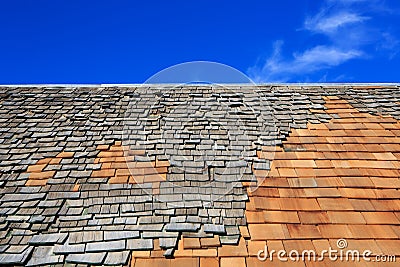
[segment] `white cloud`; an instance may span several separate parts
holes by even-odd
[[[282,39],[274,42],[272,54],[263,60],[262,64],[258,64],[248,69],[248,73],[253,80],[260,82],[274,82],[303,81],[309,79],[307,76],[319,71],[324,70],[328,71],[350,60],[358,58],[368,59],[376,56],[373,51],[371,53],[371,46],[375,46],[379,50],[386,50],[389,58],[396,56],[400,43],[397,38],[388,32],[377,27],[373,22],[375,14],[387,14],[387,9],[381,0],[325,0],[322,5],[318,13],[306,17],[303,24],[302,32],[318,35],[325,37],[319,40],[320,43],[306,48],[296,49],[291,53],[282,53],[283,43]],[[324,80],[328,73],[324,73]],[[362,1],[364,5],[359,5]]]
[[[399,53],[400,41],[391,34],[392,33],[387,32],[383,32],[381,36],[383,41],[379,44],[378,45],[377,49],[385,50],[389,52],[389,59],[391,59],[393,58]]]
[[[340,29],[352,24],[360,23],[370,18],[367,17],[358,15],[358,14],[345,11],[346,12],[335,13],[329,16],[324,16],[324,14],[320,12],[317,16],[310,18],[306,19],[305,24],[305,29],[315,32],[330,34],[335,32]]]
[[[276,82],[285,82],[289,80],[292,75],[300,73],[303,75],[335,66],[339,65],[351,59],[360,57],[364,54],[358,50],[342,50],[335,47],[319,45],[321,46],[316,46],[301,53],[294,53],[291,58],[285,59],[282,57],[281,52],[283,41],[277,41],[274,45],[274,50],[273,54],[265,63],[261,68],[253,67],[248,70],[249,73],[254,81],[261,82],[266,80]]]
[[[301,66],[305,66],[312,70],[314,69],[316,70],[330,66],[336,66],[341,64],[351,59],[362,56],[362,52],[354,49],[346,51],[336,47],[323,46],[321,45],[308,50],[307,50],[300,54],[294,54],[294,58],[295,58],[294,62]]]

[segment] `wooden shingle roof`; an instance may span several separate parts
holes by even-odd
[[[395,86],[233,86],[220,87],[188,85],[181,87],[115,87],[89,88],[3,87],[0,94],[0,265],[62,265],[67,264],[130,266],[277,266],[285,265],[304,266],[338,266],[350,263],[333,261],[326,254],[317,262],[311,260],[299,261],[261,260],[256,257],[267,248],[267,254],[274,250],[294,251],[314,250],[317,256],[329,248],[338,249],[338,241],[346,243],[342,250],[372,251],[368,259],[375,260],[376,255],[400,256],[400,123],[399,88]],[[373,262],[362,260],[350,265],[375,266]],[[378,263],[382,266],[395,266],[395,263]]]

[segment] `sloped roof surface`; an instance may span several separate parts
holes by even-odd
[[[256,258],[260,250],[314,250],[318,252],[336,246],[337,239],[345,239],[348,249],[372,250],[372,256],[379,254],[400,256],[400,123],[399,88],[395,86],[207,86],[203,85],[167,86],[148,85],[139,87],[2,87],[0,93],[0,265],[62,265],[67,264],[131,266],[248,266],[269,265],[329,266],[333,262],[263,262]]]

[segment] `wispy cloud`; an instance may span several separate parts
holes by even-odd
[[[324,12],[320,13],[316,17],[307,18],[304,25],[307,30],[319,33],[330,34],[337,32],[341,28],[349,26],[347,25],[360,23],[370,18],[363,16],[358,15],[360,14],[353,13],[346,11],[344,11],[339,13],[330,15],[331,16],[325,16]]]
[[[284,82],[290,80],[291,75],[300,73],[304,75],[320,70],[325,69],[339,65],[351,59],[362,56],[363,52],[355,49],[351,50],[342,50],[333,46],[326,46],[322,45],[311,48],[302,52],[293,53],[290,58],[283,58],[281,51],[284,43],[280,40],[275,42],[274,46],[273,55],[267,59],[262,69],[255,67],[249,69],[248,72],[254,81],[259,82],[265,81],[276,82]]]
[[[290,53],[283,53],[284,40],[279,40],[274,42],[272,52],[270,56],[261,60],[261,63],[249,68],[248,73],[252,79],[258,82],[268,81],[272,82],[303,81],[308,79],[308,75],[323,70],[328,70],[336,67],[348,61],[360,58],[371,58],[372,56],[369,52],[370,46],[374,45],[376,50],[390,50],[389,57],[396,56],[400,42],[389,32],[383,31],[370,22],[373,18],[373,13],[370,8],[374,5],[379,5],[381,8],[371,9],[375,12],[383,12],[384,8],[380,0],[326,0],[317,13],[308,15],[304,20],[303,24],[299,31],[309,34],[310,38],[314,35],[319,35],[326,38],[320,38],[320,43],[313,46],[295,50]],[[327,75],[325,72],[322,79],[326,79]],[[363,1],[363,9],[359,6]]]
[[[380,43],[380,47],[379,48],[389,51],[389,58],[391,59],[397,55],[398,54],[399,54],[400,41],[394,36],[391,33],[387,32],[383,32],[382,34],[383,42]]]
[[[340,64],[350,59],[358,57],[362,55],[362,52],[357,50],[341,50],[336,47],[320,46],[316,46],[311,49],[307,50],[300,54],[294,53],[295,62],[301,66],[312,66],[316,69],[320,69],[326,66],[335,66]]]

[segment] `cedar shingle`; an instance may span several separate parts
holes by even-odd
[[[327,239],[336,238],[354,238],[353,234],[350,230],[349,225],[343,224],[320,224],[322,225],[318,225],[319,232],[320,232],[323,238],[329,238]]]
[[[328,198],[317,198],[318,202],[321,207],[322,210],[328,210],[326,211],[333,210],[353,210],[353,208],[350,202],[347,198],[338,198],[333,201],[332,199]]]
[[[364,218],[360,212],[354,212],[350,211],[346,212],[339,211],[328,211],[327,213],[329,217],[331,222],[335,224],[365,224],[366,222]]]
[[[292,238],[309,239],[320,238],[322,237],[320,232],[319,231],[317,226],[313,225],[292,224],[287,224],[287,226],[289,233]]]
[[[329,223],[331,222],[327,212],[323,211],[314,211],[310,212],[304,211],[299,211],[298,214],[300,221],[303,224],[322,224]]]
[[[282,224],[249,224],[249,226],[248,226],[251,238],[251,240],[262,240],[281,239],[286,239],[287,235],[285,233],[287,230],[286,226]]]
[[[307,211],[320,210],[320,207],[317,202],[315,198],[300,198],[280,198],[279,200],[280,206],[282,210],[296,210],[294,211],[302,210]]]
[[[264,217],[264,221],[268,223],[300,223],[299,218],[296,211],[264,211],[263,213]]]
[[[400,224],[400,222],[393,212],[362,212],[362,216],[364,217],[367,224],[391,224],[396,225]]]

